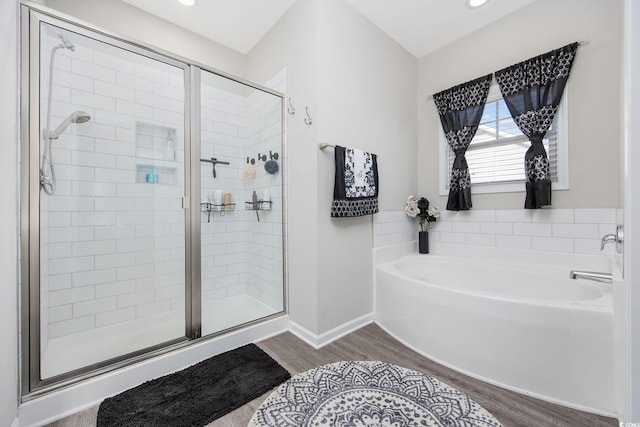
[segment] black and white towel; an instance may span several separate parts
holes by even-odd
[[[335,171],[334,198],[331,209],[331,217],[355,217],[378,213],[378,184],[377,155],[356,149],[335,146]]]

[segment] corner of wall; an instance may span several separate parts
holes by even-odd
[[[316,334],[308,330],[302,326],[292,321],[289,324],[289,331],[303,341],[317,350],[369,324],[374,322],[374,313],[370,312],[342,324],[332,329],[320,334]]]
[[[305,108],[309,106],[313,119],[317,124],[316,98],[317,94],[316,73],[315,20],[316,2],[305,1],[294,3],[251,51],[247,56],[245,72],[247,78],[254,81],[263,81],[277,71],[286,68],[287,76],[285,100],[290,99],[296,111],[294,116],[286,113],[286,154],[287,240],[289,317],[299,325],[314,335],[318,330],[318,293],[317,220],[318,211],[317,190],[317,125],[309,127],[304,124]]]
[[[317,142],[342,145],[357,148],[377,154],[379,173],[379,209],[403,205],[406,196],[415,186],[417,171],[415,156],[417,142],[415,93],[416,89],[417,61],[413,56],[344,0],[318,1],[317,16],[317,85],[318,89],[317,116],[318,139],[312,148],[318,153],[318,205],[320,212],[318,223],[318,243],[320,332],[329,331],[372,310],[373,288],[371,249],[373,245],[373,224],[376,217],[344,218],[330,218],[329,212],[332,201],[334,174],[333,150],[319,152]]]

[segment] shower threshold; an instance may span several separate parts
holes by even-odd
[[[176,310],[165,314],[148,317],[118,324],[94,329],[49,340],[44,347],[41,359],[41,374],[43,380],[94,364],[98,363],[162,343],[185,337],[184,311]],[[218,332],[274,314],[282,310],[270,306],[248,294],[240,294],[217,300],[203,303],[202,314],[202,336]]]

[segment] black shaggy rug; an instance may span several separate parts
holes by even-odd
[[[265,393],[290,378],[290,374],[260,348],[252,343],[213,357],[178,372],[155,379],[103,401],[99,408],[97,419],[97,427],[138,427],[178,426],[201,427],[228,413]]]

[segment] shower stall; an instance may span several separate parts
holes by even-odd
[[[21,184],[23,387],[25,394],[51,389],[110,369],[285,313],[283,183],[283,94],[286,76],[281,72],[262,86],[232,77],[185,59],[22,6],[23,70]]]

